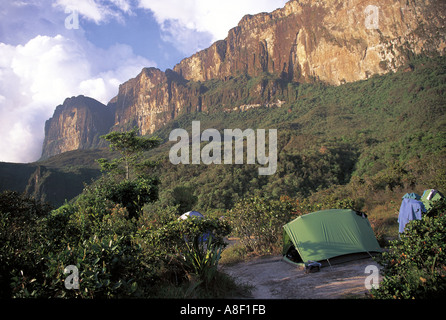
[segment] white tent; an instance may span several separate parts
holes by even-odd
[[[180,216],[178,219],[179,221],[180,219],[184,220],[188,219],[190,217],[196,217],[199,219],[203,219],[204,217],[202,214],[196,211],[189,211]],[[208,239],[211,233],[207,232],[208,233],[203,234],[199,239],[200,242],[206,242]]]
[[[197,217],[201,219],[202,218],[204,218],[204,216],[200,213],[196,211],[190,211],[188,212],[187,212],[180,216],[180,219],[185,220],[190,217]]]

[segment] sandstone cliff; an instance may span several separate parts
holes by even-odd
[[[201,111],[201,95],[204,89],[200,84],[189,83],[175,72],[171,70],[164,72],[154,68],[145,68],[138,76],[120,85],[118,95],[108,105],[116,110],[114,123],[116,128],[129,129],[137,125],[140,129],[142,135],[152,133],[174,118],[181,112]]]
[[[223,85],[217,94],[208,93],[209,85],[205,82],[216,79],[224,81],[242,75],[257,77],[263,74],[272,74],[284,81],[303,82],[318,80],[335,85],[365,79],[373,75],[397,70],[413,54],[446,53],[446,2],[440,0],[432,1],[403,1],[375,0],[371,8],[367,1],[359,0],[340,1],[336,0],[315,1],[300,0],[288,2],[285,7],[272,12],[245,16],[236,27],[230,30],[227,39],[215,42],[211,47],[183,60],[171,70],[144,69],[141,74],[121,86],[116,100],[117,106],[115,124],[122,127],[126,124],[138,125],[142,134],[152,133],[182,112],[205,111],[217,105],[227,104],[229,95],[231,103],[245,99],[248,94],[253,100],[251,104],[263,105],[277,102],[277,93],[284,95],[284,87],[266,80],[250,91],[242,87],[227,93]],[[265,88],[269,88],[268,93],[264,94]]]
[[[223,79],[234,74],[245,73],[254,76],[264,72],[281,75],[292,81],[307,81],[316,79],[335,85],[365,79],[374,74],[380,74],[395,70],[405,62],[410,54],[429,53],[434,52],[444,54],[446,46],[446,2],[442,0],[405,1],[381,0],[368,1],[360,0],[324,0],[320,1],[308,0],[288,1],[284,8],[272,12],[244,17],[236,27],[230,30],[227,39],[215,43],[209,48],[181,61],[174,69],[187,80],[204,81],[215,78]]]
[[[146,68],[138,75],[120,86],[118,94],[106,107],[89,102],[87,106],[83,101],[70,99],[56,109],[54,116],[46,123],[43,158],[69,150],[84,149],[96,145],[98,136],[110,130],[126,130],[136,125],[142,134],[152,133],[180,114],[196,111],[211,112],[216,109],[231,110],[243,110],[250,106],[282,106],[281,98],[291,102],[286,83],[297,82],[321,81],[334,85],[366,79],[373,75],[395,71],[415,54],[444,54],[446,49],[446,2],[442,0],[375,0],[371,1],[357,0],[291,0],[284,7],[273,12],[245,16],[236,27],[230,30],[226,39],[220,41],[182,61],[171,70],[162,71],[154,68]]]
[[[45,159],[57,154],[72,150],[83,149],[87,149],[98,145],[100,140],[98,136],[108,133],[113,123],[113,113],[112,109],[93,99],[81,96],[66,99],[63,104],[56,107],[53,117],[46,121],[45,126],[45,137],[43,145],[42,158],[40,159]]]

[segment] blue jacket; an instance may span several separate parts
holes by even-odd
[[[403,234],[405,226],[410,220],[421,220],[422,214],[426,212],[423,202],[417,200],[408,198],[404,198],[401,205],[398,218],[399,226],[399,232]]]

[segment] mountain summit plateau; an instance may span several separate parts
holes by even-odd
[[[162,71],[154,68],[144,68],[139,75],[120,85],[118,94],[106,106],[88,97],[72,97],[57,107],[53,117],[46,121],[42,160],[66,151],[98,147],[98,136],[112,130],[127,129],[137,125],[141,134],[151,134],[181,114],[193,112],[210,112],[217,107],[228,107],[241,106],[248,96],[253,105],[283,104],[280,98],[287,97],[287,103],[293,99],[287,95],[287,83],[323,82],[335,86],[399,70],[413,55],[444,55],[446,48],[446,2],[442,0],[401,1],[385,0],[350,0],[346,1],[330,0],[317,1],[303,0],[291,0],[283,7],[272,12],[245,16],[238,25],[230,30],[227,37],[181,61],[171,70]],[[250,85],[230,86],[241,79],[252,80]]]

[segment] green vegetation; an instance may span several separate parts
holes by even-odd
[[[238,288],[232,279],[219,273],[217,267],[221,252],[225,245],[223,238],[229,234],[230,228],[227,222],[218,219],[186,220],[178,219],[177,207],[152,208],[144,206],[158,199],[158,179],[143,173],[130,177],[129,173],[135,169],[141,169],[146,161],[138,162],[133,154],[139,147],[133,149],[123,171],[117,166],[107,166],[110,172],[86,187],[76,199],[54,210],[26,196],[7,191],[0,194],[0,235],[1,239],[0,260],[1,271],[0,286],[1,297],[78,298],[181,297],[218,297]],[[134,135],[128,140],[129,133],[116,133],[114,144],[130,141],[146,146],[155,147],[157,142]],[[75,266],[79,272],[79,288],[68,290],[64,284],[68,276],[65,272],[67,266]],[[127,179],[117,179],[122,172]],[[209,237],[203,244],[202,235]],[[120,160],[110,162],[116,164]]]
[[[242,294],[236,283],[215,268],[220,261],[232,262],[253,254],[268,254],[281,252],[282,225],[299,215],[328,208],[353,208],[367,213],[380,244],[390,249],[382,257],[384,280],[380,289],[371,292],[374,298],[426,298],[444,294],[444,209],[439,203],[423,220],[413,223],[399,239],[397,218],[402,195],[408,192],[420,193],[429,188],[446,191],[446,136],[445,132],[446,58],[416,57],[398,72],[336,87],[320,83],[306,84],[288,83],[268,73],[253,79],[243,74],[224,82],[215,80],[199,84],[204,91],[203,104],[209,106],[207,111],[181,115],[156,133],[164,142],[159,145],[158,139],[138,137],[135,130],[106,136],[114,151],[82,151],[61,155],[39,163],[40,191],[48,189],[49,177],[63,173],[86,183],[81,194],[54,210],[28,196],[6,191],[0,197],[1,293],[3,297],[225,297]],[[201,129],[214,128],[221,132],[226,128],[278,129],[278,170],[273,176],[258,176],[258,165],[171,165],[167,153],[172,144],[167,139],[172,128],[183,128],[190,132],[192,120],[200,120]],[[79,268],[80,290],[65,290],[63,269],[70,264]],[[243,112],[224,112],[222,108],[232,108],[244,103],[270,104],[273,98],[285,101],[280,108],[263,106]],[[194,209],[205,214],[205,219],[178,220],[179,214]],[[5,177],[16,169],[12,164],[1,164],[0,174]],[[239,243],[226,249],[223,239],[228,236],[239,237]],[[28,164],[19,179],[25,181],[37,164]],[[91,161],[103,157],[99,164],[107,173],[99,177],[99,166]],[[58,188],[72,180],[56,180]],[[198,241],[210,232],[209,243]],[[37,199],[46,200],[41,193],[36,193]],[[18,187],[11,182],[5,189]],[[88,168],[89,178],[84,178]]]
[[[283,230],[283,225],[290,221],[297,213],[297,203],[286,197],[276,200],[254,197],[239,201],[228,213],[228,217],[233,225],[233,235],[240,238],[240,244],[245,248],[245,252],[254,252],[257,254],[267,254],[276,253],[277,249],[282,247],[281,243]]]
[[[158,147],[161,141],[157,137],[147,138],[137,136],[137,128],[127,132],[113,132],[101,137],[105,140],[109,141],[111,151],[118,151],[122,156],[111,161],[105,158],[97,159],[103,171],[108,171],[108,175],[101,180],[99,184],[94,184],[92,188],[85,188],[84,193],[92,192],[89,198],[93,202],[90,206],[95,208],[94,202],[99,206],[109,200],[119,204],[126,208],[131,218],[136,217],[145,204],[157,200],[158,196],[158,188],[159,180],[149,175],[146,171],[155,166],[155,163],[142,157],[143,152]]]
[[[435,212],[435,215],[428,214],[421,220],[412,221],[408,227],[398,240],[393,241],[389,247],[389,251],[384,253],[377,261],[384,266],[383,275],[384,277],[380,284],[379,288],[370,290],[373,298],[380,299],[443,299],[446,295],[446,255],[444,246],[446,242],[446,201],[437,201],[435,210],[430,210],[431,213]]]
[[[116,158],[111,161],[105,158],[102,158],[98,160],[102,170],[108,172],[113,175],[123,175],[123,179],[130,180],[131,172],[138,177],[144,175],[144,171],[156,165],[151,160],[142,160],[142,155],[144,151],[148,151],[159,146],[161,140],[156,137],[148,138],[138,137],[138,129],[136,126],[134,129],[128,132],[112,132],[101,137],[102,138],[110,143],[110,147],[111,151],[117,151],[121,154],[121,158]]]
[[[278,172],[271,176],[258,176],[257,165],[172,165],[166,156],[171,144],[167,143],[160,147],[163,153],[151,155],[160,163],[156,170],[162,178],[160,189],[160,202],[172,203],[173,188],[184,187],[194,191],[193,196],[197,198],[194,208],[201,212],[217,212],[223,214],[244,198],[254,196],[279,198],[284,195],[311,203],[326,197],[341,199],[350,198],[380,224],[397,211],[401,196],[407,192],[421,192],[428,187],[446,191],[445,179],[446,123],[445,113],[446,90],[446,57],[430,59],[418,57],[397,73],[373,77],[367,80],[335,87],[319,84],[288,84],[284,92],[284,104],[279,108],[260,107],[243,112],[226,112],[198,113],[182,115],[157,133],[165,141],[173,128],[181,127],[190,132],[192,120],[200,120],[201,129],[214,128],[221,132],[225,128],[255,129],[260,128],[278,128]],[[238,85],[246,85],[243,76],[238,83],[236,78],[223,84],[238,90]]]

